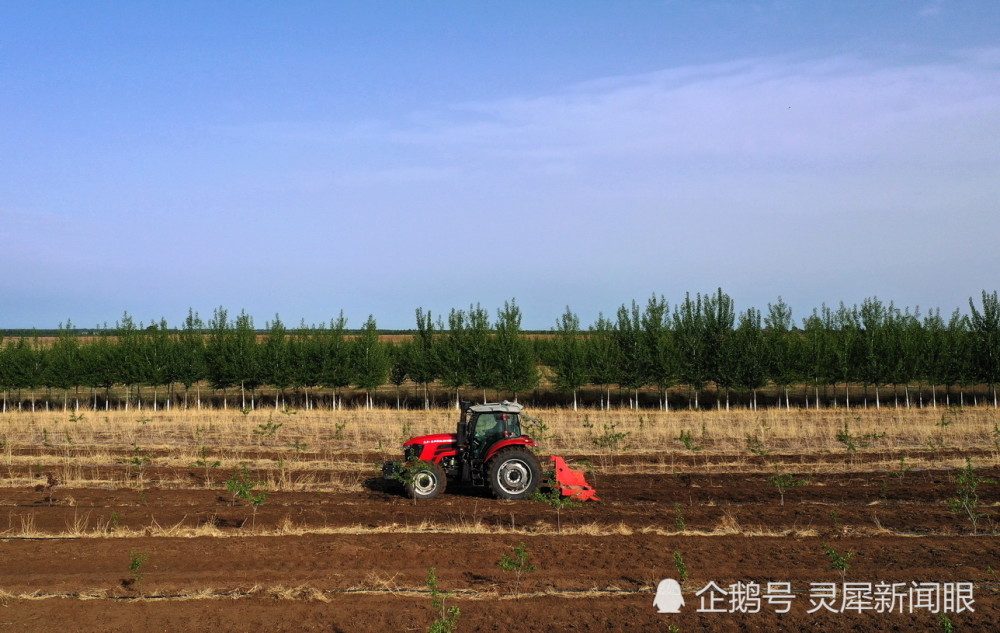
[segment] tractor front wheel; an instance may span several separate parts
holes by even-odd
[[[428,462],[408,474],[404,486],[407,496],[412,499],[419,500],[435,498],[445,490],[447,479],[443,468],[437,463]]]
[[[531,497],[538,489],[541,481],[542,471],[538,458],[530,451],[516,447],[502,450],[490,460],[488,467],[489,485],[494,495],[499,499],[519,500]]]

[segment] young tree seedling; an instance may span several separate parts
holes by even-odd
[[[953,513],[966,515],[972,524],[973,534],[977,534],[977,525],[979,520],[988,516],[986,513],[980,512],[980,502],[978,491],[980,485],[986,483],[997,483],[992,479],[980,477],[976,474],[971,458],[967,458],[965,467],[959,470],[956,476],[956,497],[948,501],[950,508]]]
[[[136,552],[133,548],[130,552],[130,560],[129,569],[132,576],[132,583],[136,588],[137,592],[141,592],[141,588],[144,576],[142,568],[147,562],[149,558],[149,554]]]
[[[428,633],[453,633],[457,625],[461,612],[457,606],[446,607],[445,600],[453,595],[440,590],[435,568],[428,568],[426,584],[430,592],[433,608],[437,616],[428,629]]]
[[[692,434],[689,430],[681,430],[679,437],[677,438],[684,446],[687,450],[695,452],[703,449],[703,446],[695,444]]]
[[[682,586],[688,578],[688,570],[686,564],[683,559],[682,554],[678,551],[673,551],[673,560],[679,576],[679,582]]]
[[[226,487],[233,497],[234,506],[237,498],[247,501],[253,510],[252,521],[252,529],[255,528],[255,518],[258,508],[265,503],[268,493],[263,482],[253,480],[246,464],[241,464],[240,468],[234,471],[233,476],[226,483]]]
[[[221,461],[217,460],[210,460],[208,456],[208,450],[206,446],[202,446],[200,449],[201,458],[192,464],[192,467],[203,468],[205,472],[204,480],[206,485],[211,485],[211,480],[210,473],[211,469],[217,468],[221,466]]]
[[[580,507],[581,503],[574,498],[569,496],[563,497],[558,488],[550,483],[546,488],[544,493],[540,488],[532,496],[532,500],[545,503],[556,510],[557,516],[557,532],[561,534],[561,510],[563,509]]]
[[[534,572],[537,568],[529,563],[530,555],[523,541],[518,546],[513,548],[513,557],[504,553],[497,565],[504,571],[513,571],[515,574],[515,589],[514,591],[515,599],[519,598],[519,586],[522,575],[528,573]]]
[[[747,450],[751,453],[758,456],[765,456],[769,454],[770,450],[766,448],[765,443],[760,439],[759,434],[755,433],[752,435],[746,435],[746,442]]]
[[[832,548],[827,544],[822,544],[823,550],[831,563],[829,570],[839,571],[842,577],[842,581],[846,581],[846,573],[850,566],[849,561],[854,557],[854,552],[848,552],[841,554]]]
[[[774,475],[769,478],[770,483],[778,489],[782,507],[784,504],[784,497],[786,489],[788,489],[808,484],[808,480],[804,479],[795,479],[792,474],[783,472],[778,466]]]
[[[136,444],[133,444],[131,457],[122,461],[136,472],[137,487],[141,489],[143,485],[143,468],[151,462],[151,458],[148,453]]]
[[[678,503],[674,503],[675,516],[674,523],[675,521],[675,526],[678,532],[684,532],[686,529],[686,522],[682,512],[681,507]]]

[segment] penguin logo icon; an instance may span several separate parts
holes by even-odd
[[[668,578],[663,580],[659,583],[653,605],[658,608],[658,613],[679,613],[681,608],[685,603],[681,592],[681,588],[679,584],[676,580]]]

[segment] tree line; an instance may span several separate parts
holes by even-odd
[[[4,408],[90,404],[91,408],[199,406],[209,398],[225,407],[256,408],[264,399],[270,406],[341,407],[346,397],[368,407],[395,398],[398,407],[403,389],[425,407],[470,396],[502,398],[546,394],[576,408],[584,391],[595,406],[610,407],[613,399],[633,407],[703,407],[707,396],[717,407],[729,407],[732,399],[756,409],[766,388],[770,403],[791,408],[792,397],[808,406],[883,406],[886,387],[897,406],[964,404],[966,390],[985,384],[987,398],[997,406],[996,384],[1000,381],[1000,303],[996,292],[983,292],[979,302],[969,299],[969,313],[921,312],[869,297],[859,305],[821,306],[797,322],[785,301],[737,312],[732,299],[720,289],[713,293],[690,295],[672,306],[661,296],[620,306],[612,318],[602,314],[585,328],[568,307],[548,336],[526,335],[521,328],[522,311],[513,299],[492,315],[480,305],[451,310],[444,319],[417,308],[415,329],[398,341],[385,340],[371,315],[359,330],[349,331],[343,314],[326,323],[289,329],[277,315],[260,333],[245,312],[233,317],[220,306],[206,323],[191,309],[180,328],[170,328],[164,319],[145,326],[127,314],[111,328],[101,329],[97,336],[82,337],[71,322],[61,326],[51,345],[29,336],[0,339],[0,384]]]

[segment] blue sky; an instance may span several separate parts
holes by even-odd
[[[418,305],[440,314],[478,301],[492,310],[516,296],[528,328],[548,329],[568,304],[586,324],[623,303],[661,293],[671,302],[721,286],[744,308],[785,298],[800,319],[820,303],[857,302],[872,294],[902,305],[952,309],[1000,285],[1000,3],[926,0],[907,2],[161,2],[0,2],[0,327],[53,327],[69,318],[82,327],[114,321],[126,310],[140,320],[181,321],[189,306],[207,316],[215,306],[248,311],[261,326],[277,312],[288,323],[325,321],[342,310],[355,327],[373,313],[383,328],[410,328]]]

